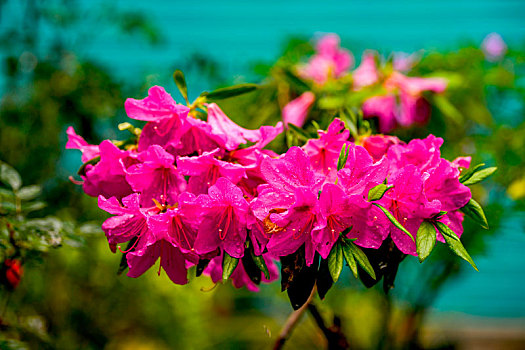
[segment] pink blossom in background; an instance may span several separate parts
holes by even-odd
[[[303,78],[310,79],[320,85],[326,83],[329,79],[338,78],[347,73],[354,63],[354,59],[352,55],[348,50],[340,48],[340,38],[335,34],[328,34],[319,39],[316,45],[316,54],[310,58],[309,62],[306,65],[299,68],[299,73]]]
[[[290,123],[298,127],[302,127],[306,121],[309,110],[315,100],[315,95],[310,91],[304,93],[295,99],[291,101],[284,107],[282,112],[284,124],[287,126]]]
[[[392,62],[394,70],[403,73],[409,72],[420,59],[420,54],[416,53],[409,54],[404,52],[394,52]]]
[[[383,85],[388,94],[371,97],[364,102],[362,107],[365,118],[378,117],[379,121],[379,131],[382,133],[388,133],[398,125],[407,127],[416,124],[422,124],[427,122],[430,116],[430,107],[428,103],[422,96],[423,92],[428,91],[436,93],[440,93],[444,92],[448,84],[446,79],[442,78],[430,78],[408,77],[398,72],[393,72],[385,81]]]
[[[379,72],[376,63],[376,53],[372,51],[369,51],[364,53],[362,57],[361,64],[352,72],[353,82],[353,86],[354,90],[359,90],[364,87],[372,85],[379,81]]]
[[[484,39],[481,46],[487,60],[493,62],[500,60],[506,54],[507,50],[507,46],[500,35],[497,33],[489,33]]]
[[[371,97],[364,101],[362,108],[363,114],[365,118],[378,117],[378,131],[381,133],[387,133],[393,130],[397,124],[398,107],[396,97],[390,93],[386,95],[376,96]]]

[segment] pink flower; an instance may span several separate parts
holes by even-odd
[[[379,161],[383,156],[385,156],[389,148],[393,145],[400,144],[404,143],[395,136],[381,135],[371,135],[369,136],[365,136],[360,139],[362,145],[368,152],[372,157],[375,162]]]
[[[170,94],[167,93],[163,87],[157,86],[152,86],[148,92],[148,97],[141,100],[137,100],[132,98],[128,98],[125,103],[126,112],[130,118],[140,120],[154,122],[158,122],[176,119],[185,118],[189,112],[189,108],[186,106],[178,104],[174,101]],[[159,130],[159,132],[164,132],[168,130]]]
[[[268,252],[275,256],[283,256],[293,253],[304,243],[306,248],[306,261],[308,265],[312,264],[315,252],[312,237],[312,230],[321,229],[324,224],[319,216],[318,193],[325,178],[313,172],[309,159],[303,150],[297,147],[292,147],[279,159],[264,159],[261,165],[261,171],[268,184],[259,186],[259,196],[252,203],[253,214],[268,227],[273,227],[276,231],[271,235],[267,246]]]
[[[244,177],[246,177],[246,172],[243,166],[236,164],[220,160],[216,158],[220,156],[220,150],[217,149],[211,152],[204,152],[202,155],[193,157],[179,157],[177,160],[178,169],[182,175],[190,175],[188,190],[195,194],[204,194],[208,192],[208,188],[216,183],[217,179],[221,177],[227,178],[232,182],[236,184]]]
[[[68,127],[66,132],[68,136],[68,140],[66,144],[66,149],[78,149],[83,153],[81,158],[82,162],[86,162],[100,155],[99,146],[95,145],[91,145],[86,142],[81,136],[77,135],[73,127]]]
[[[311,265],[314,259],[315,251],[315,247],[312,235],[313,231],[322,229],[326,224],[322,219],[316,193],[305,187],[300,187],[295,189],[294,194],[294,203],[282,213],[275,213],[270,215],[270,220],[283,230],[281,230],[271,236],[267,246],[268,252],[275,256],[283,256],[292,254],[305,243],[305,257],[307,265]]]
[[[128,151],[122,151],[111,142],[105,139],[99,146],[101,160],[95,165],[88,164],[85,169],[85,173],[82,177],[84,181],[83,185],[83,189],[86,194],[96,197],[102,195],[107,198],[114,197],[120,199],[134,192],[126,180],[125,172],[126,168],[136,163],[136,155]]]
[[[178,146],[182,136],[189,126],[185,121],[188,115],[189,109],[187,106],[177,104],[170,95],[161,86],[154,86],[149,89],[147,97],[141,100],[128,98],[125,103],[125,108],[127,113],[130,118],[138,120],[149,121],[143,129],[139,139],[138,148],[140,152],[147,150],[150,145],[159,145],[167,149]]]
[[[389,235],[389,221],[381,215],[379,209],[373,206],[359,195],[347,195],[339,186],[327,183],[323,187],[319,200],[320,204],[320,212],[326,225],[321,229],[314,231],[312,235],[317,250],[323,258],[327,258],[333,246],[342,232],[349,228],[351,228],[348,234],[344,235],[348,238],[356,238],[354,243],[367,248],[379,248],[384,239]]]
[[[489,33],[485,38],[482,43],[482,49],[484,53],[487,60],[493,62],[500,60],[506,54],[507,50],[507,46],[500,35],[496,33]]]
[[[102,228],[106,235],[110,246],[120,243],[126,242],[132,239],[141,237],[148,232],[148,228],[146,216],[156,212],[155,207],[148,209],[141,209],[139,204],[140,198],[140,194],[134,193],[122,199],[122,206],[116,197],[112,197],[108,199],[101,195],[98,199],[98,204],[99,208],[115,216],[109,218],[103,223]]]
[[[317,193],[320,189],[325,178],[321,175],[314,173],[311,167],[309,158],[301,148],[297,147],[292,147],[283,155],[279,158],[275,159],[271,159],[267,158],[263,159],[261,166],[261,171],[266,180],[269,185],[279,191],[283,192],[294,193],[295,189],[299,187],[306,187]]]
[[[376,52],[365,52],[362,57],[361,65],[352,72],[353,82],[353,86],[354,90],[360,90],[361,88],[375,84],[379,79],[379,74],[376,63]]]
[[[174,157],[157,144],[149,147],[146,151],[140,153],[137,158],[142,162],[131,166],[126,171],[126,179],[134,190],[141,193],[141,202],[143,205],[150,206],[154,204],[154,199],[163,204],[174,205],[177,201],[177,196],[186,189],[186,184],[185,180],[174,165]]]
[[[302,127],[306,121],[309,110],[315,100],[315,96],[312,92],[308,91],[291,101],[284,107],[282,112],[284,124],[287,125],[290,123],[298,127]]]
[[[299,69],[299,74],[305,78],[310,79],[321,85],[331,78],[338,78],[345,74],[350,69],[354,62],[352,54],[347,50],[340,48],[340,38],[335,34],[327,34],[318,41],[316,47],[316,54],[312,56],[307,65]]]
[[[405,227],[412,235],[415,239],[419,227],[424,219],[429,219],[441,211],[441,204],[439,200],[430,200],[425,196],[423,184],[428,174],[422,173],[415,165],[406,165],[392,176],[388,183],[394,187],[386,192],[380,203],[392,213],[399,223]],[[417,255],[415,242],[405,233],[391,225],[391,236],[399,250],[406,254]]]
[[[365,148],[351,143],[347,145],[348,157],[345,167],[337,173],[338,181],[339,186],[349,195],[358,195],[363,198],[367,198],[368,192],[371,188],[383,182],[387,176],[389,165],[388,161],[385,159],[375,163]]]
[[[444,139],[436,137],[433,134],[424,139],[412,139],[407,145],[403,144],[392,145],[388,150],[387,157],[390,162],[390,175],[410,164],[416,166],[421,172],[427,172],[431,169],[437,167],[441,160],[440,149]]]
[[[122,199],[123,207],[114,196],[107,201],[103,196],[99,196],[99,207],[108,212],[115,215],[104,222],[102,227],[108,239],[109,244],[114,248],[116,244],[136,239],[131,247],[125,251],[129,267],[128,276],[136,278],[143,274],[160,258],[161,262],[158,273],[162,267],[175,284],[184,284],[188,282],[187,277],[186,260],[197,263],[196,255],[184,254],[175,245],[177,236],[172,234],[168,227],[159,227],[159,225],[153,225],[158,231],[151,231],[149,222],[160,210],[155,207],[144,209],[140,207],[140,196],[136,193]]]
[[[241,258],[244,253],[244,244],[246,239],[247,233],[246,229],[249,206],[243,195],[242,191],[229,180],[225,178],[219,178],[215,185],[211,186],[208,191],[208,195],[201,195],[198,197],[201,207],[201,222],[195,242],[195,249],[198,254],[205,254],[213,251],[219,248],[223,248],[231,257]]]
[[[160,276],[161,268],[165,270],[168,276],[173,283],[181,285],[188,283],[187,272],[187,260],[193,264],[198,262],[196,256],[182,253],[179,248],[174,246],[164,239],[157,239],[153,236],[144,236],[139,239],[135,250],[127,253],[126,255],[129,268],[127,275],[128,277],[137,278],[147,271],[156,261],[160,259],[160,264],[158,272]]]
[[[337,163],[342,147],[349,142],[349,131],[345,129],[345,123],[336,117],[329,126],[326,132],[321,130],[318,131],[319,139],[310,139],[303,147],[304,150],[308,155],[314,170],[328,176],[331,174],[333,176],[337,171]]]
[[[200,212],[195,195],[185,192],[179,196],[177,206],[173,208],[168,208],[166,212],[153,215],[148,217],[148,226],[153,233],[158,237],[162,237],[174,246],[178,247],[182,252],[187,253],[194,251],[194,244],[200,219],[199,216]]]

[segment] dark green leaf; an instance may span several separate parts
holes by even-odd
[[[340,152],[337,165],[337,169],[338,171],[344,168],[346,164],[348,157],[347,144],[344,144]]]
[[[311,90],[311,88],[308,84],[298,77],[288,69],[283,69],[284,75],[289,84],[294,86],[298,92],[309,91]]]
[[[281,257],[281,286],[283,291],[286,290],[293,308],[296,310],[302,306],[308,300],[316,281],[319,264],[319,254],[315,255],[314,261],[311,266],[306,266],[305,255],[305,249],[303,244],[295,253]]]
[[[342,270],[343,266],[343,254],[341,244],[337,242],[333,247],[328,257],[328,266],[330,274],[334,282],[337,282]]]
[[[353,256],[359,265],[369,275],[375,280],[376,278],[375,272],[368,259],[364,252],[357,246],[352,242],[347,241],[346,243],[350,248],[350,250]]]
[[[221,88],[213,91],[204,95],[207,100],[218,100],[225,99],[237,96],[251,92],[259,88],[259,85],[255,84],[240,84],[229,87]]]
[[[46,207],[46,203],[45,202],[37,201],[35,202],[31,202],[26,204],[24,203],[22,204],[21,209],[23,212],[27,213],[35,211],[40,210]]]
[[[261,280],[261,275],[262,275],[261,271],[252,258],[250,253],[250,249],[246,247],[244,255],[241,260],[243,266],[246,273],[252,282],[256,284],[256,285],[260,284]]]
[[[467,215],[477,222],[481,227],[485,229],[489,229],[488,221],[487,220],[484,212],[480,204],[473,199],[471,198],[469,202],[463,207],[460,210]]]
[[[373,203],[373,205],[377,206],[387,217],[394,226],[402,231],[406,234],[415,242],[415,240],[411,233],[402,226],[388,210],[377,203]]]
[[[263,273],[266,279],[269,280],[270,278],[270,276],[268,268],[262,255],[261,256],[257,256],[251,251],[250,253],[253,260],[255,264]]]
[[[189,103],[187,89],[187,87],[184,75],[182,71],[178,70],[176,70],[173,74],[173,78],[175,83],[181,94],[187,103],[188,105]]]
[[[468,262],[473,266],[476,271],[479,271],[477,267],[468,253],[461,242],[459,238],[449,227],[444,224],[440,222],[436,222],[436,226],[444,238],[448,246],[454,253]]]
[[[459,180],[462,184],[463,183],[472,177],[473,174],[480,168],[486,164],[482,163],[481,163],[469,169],[465,170],[464,171],[459,178]]]
[[[79,169],[77,173],[79,173],[77,174],[83,176],[87,175],[85,173],[87,165],[93,165],[97,164],[100,160],[101,159],[100,156],[98,156],[91,159],[89,160],[83,164],[82,165]]]
[[[239,260],[240,259],[232,257],[226,252],[224,252],[223,260],[222,264],[223,272],[222,277],[223,281],[227,281],[231,275],[234,271],[238,264]]]
[[[310,138],[310,137],[303,129],[296,126],[290,123],[289,125],[288,123],[289,131],[293,132],[298,139],[305,142],[309,140]]]
[[[423,221],[417,232],[417,238],[416,242],[419,261],[422,262],[429,256],[435,245],[436,239],[436,231],[434,226],[429,222]]]
[[[380,200],[388,190],[392,188],[394,186],[388,186],[385,184],[380,184],[376,186],[372,188],[371,188],[368,194],[368,202]]]
[[[316,282],[317,290],[320,299],[324,299],[328,291],[330,290],[334,283],[333,279],[331,276],[328,266],[328,262],[326,259],[322,259],[320,265],[318,273]]]
[[[19,174],[14,168],[7,164],[3,162],[0,162],[0,182],[1,182],[9,186],[14,190],[16,191],[21,188],[22,182],[21,178]]]
[[[490,167],[478,171],[473,174],[467,179],[463,182],[464,185],[469,186],[478,183],[482,181],[493,174],[497,169],[497,167]]]
[[[352,249],[348,244],[344,244],[342,247],[343,255],[355,278],[359,278],[358,272],[357,265],[354,257],[352,253]]]
[[[196,271],[196,277],[197,277],[201,276],[203,272],[210,262],[210,260],[208,259],[204,259],[200,258],[197,264]]]

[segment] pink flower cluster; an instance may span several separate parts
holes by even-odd
[[[303,78],[314,82],[321,87],[331,79],[351,81],[351,86],[347,94],[369,88],[371,96],[367,96],[362,103],[361,107],[365,118],[378,118],[378,132],[387,133],[399,126],[406,127],[416,124],[422,124],[427,122],[430,116],[430,105],[423,97],[423,92],[443,93],[448,85],[447,80],[439,78],[408,77],[401,72],[408,72],[416,59],[415,54],[403,56],[399,54],[394,55],[393,67],[383,67],[378,64],[378,55],[373,51],[366,51],[363,55],[360,65],[354,70],[350,71],[353,61],[353,57],[349,51],[339,48],[339,37],[334,34],[328,34],[318,41],[316,47],[316,54],[312,56],[306,65],[297,67],[298,74]],[[285,123],[291,123],[299,127],[303,126],[307,119],[308,112],[316,98],[313,92],[307,91],[284,107],[283,116]]]
[[[416,255],[416,246],[409,236],[393,226],[382,211],[367,200],[370,189],[385,182],[392,186],[377,203],[388,209],[401,224],[415,237],[422,220],[435,218],[443,211],[448,212],[438,218],[460,235],[463,216],[459,211],[471,198],[470,190],[459,182],[459,167],[469,167],[470,160],[463,157],[451,163],[440,156],[441,139],[432,136],[406,144],[391,136],[370,136],[359,140],[360,146],[350,140],[348,131],[339,119],[335,119],[325,131],[319,130],[319,138],[311,139],[302,147],[293,147],[281,155],[263,148],[284,130],[282,123],[253,130],[244,129],[228,118],[216,104],[207,104],[207,122],[193,117],[188,107],[176,103],[162,87],[150,88],[148,97],[141,100],[127,99],[125,106],[128,117],[146,122],[136,146],[120,149],[107,139],[98,146],[90,145],[70,128],[67,148],[81,149],[84,162],[100,155],[100,160],[86,165],[82,176],[85,193],[98,197],[99,207],[112,215],[102,226],[113,252],[122,243],[129,242],[125,251],[129,269],[128,276],[137,278],[160,259],[160,266],[175,284],[187,284],[187,269],[203,260],[212,260],[203,272],[217,282],[222,275],[221,257],[226,254],[234,258],[242,258],[250,248],[255,256],[263,256],[270,273],[263,281],[270,281],[278,277],[273,259],[293,253],[304,245],[307,265],[311,265],[316,252],[326,259],[335,243],[343,235],[361,247],[378,248],[389,235],[403,253]],[[253,291],[257,289],[240,263],[231,277],[236,287],[246,286]],[[348,155],[345,166],[338,170],[339,155],[343,146]]]

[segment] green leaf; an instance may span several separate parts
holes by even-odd
[[[288,123],[289,130],[295,134],[299,140],[306,141],[310,139],[310,136],[302,129],[290,123],[289,125]]]
[[[176,70],[173,74],[173,78],[175,83],[181,94],[189,106],[188,94],[187,91],[187,86],[183,72],[179,70]]]
[[[346,164],[348,157],[349,152],[348,154],[347,144],[344,144],[340,152],[337,165],[337,169],[338,171],[344,168]]]
[[[380,200],[389,189],[393,188],[393,186],[388,186],[385,184],[380,184],[376,186],[372,188],[371,188],[368,194],[368,202]]]
[[[467,170],[459,177],[459,181],[462,183],[463,183],[472,177],[473,174],[481,167],[485,165],[484,163],[481,163]]]
[[[255,264],[263,273],[266,279],[269,280],[270,278],[270,276],[268,268],[266,264],[262,255],[260,256],[256,256],[251,250],[251,257]]]
[[[97,156],[93,158],[82,164],[77,173],[78,175],[85,176],[85,173],[87,165],[94,165],[96,164],[100,161],[101,157],[99,156]]]
[[[471,198],[469,202],[463,207],[460,210],[464,213],[470,217],[479,224],[482,228],[487,229],[489,229],[488,221],[487,220],[484,212],[480,204],[473,199]]]
[[[251,84],[243,84],[235,85],[230,87],[222,88],[212,91],[213,92],[203,94],[202,96],[205,96],[207,100],[218,100],[225,99],[237,96],[251,92],[259,88],[259,85],[255,84]]]
[[[490,167],[478,171],[474,173],[467,179],[463,182],[464,185],[469,186],[478,183],[482,181],[493,174],[497,169],[497,167]]]
[[[40,186],[36,185],[30,185],[32,186],[27,186],[23,187],[18,191],[17,196],[22,200],[32,200],[39,196],[41,194],[42,190]]]
[[[16,191],[21,188],[22,182],[21,178],[19,174],[14,168],[7,164],[3,162],[0,162],[0,182],[10,186],[14,191]]]
[[[311,87],[304,81],[295,75],[294,73],[287,69],[283,69],[284,75],[289,84],[294,86],[300,92],[306,91],[310,91]]]
[[[444,224],[440,222],[436,222],[435,224],[441,234],[444,238],[449,248],[457,255],[465,260],[471,264],[476,271],[479,271],[477,267],[468,253],[462,244],[459,238],[449,227]]]
[[[222,264],[223,272],[222,277],[223,281],[227,281],[231,275],[234,271],[238,264],[239,260],[240,259],[232,257],[226,252],[224,252],[223,260]]]
[[[360,248],[350,241],[347,240],[345,243],[350,247],[350,250],[353,256],[359,265],[375,280],[376,278],[375,272],[368,259],[366,255]]]
[[[24,213],[27,213],[43,209],[44,208],[47,206],[45,202],[39,201],[34,201],[36,202],[31,202],[26,204],[22,204],[21,209]]]
[[[421,263],[429,256],[435,245],[436,239],[436,232],[435,228],[432,223],[427,221],[423,221],[417,232],[417,238],[416,243],[418,256]]]
[[[331,276],[334,282],[337,282],[342,270],[343,266],[343,254],[341,244],[337,242],[333,247],[328,257],[328,268]]]
[[[342,251],[345,259],[353,274],[355,278],[358,278],[358,274],[357,265],[354,257],[352,253],[352,248],[348,245],[350,244],[344,244],[342,247]]]
[[[402,226],[388,210],[377,203],[371,203],[376,206],[384,213],[394,226],[402,231],[406,234],[415,242],[415,240],[411,233]]]

